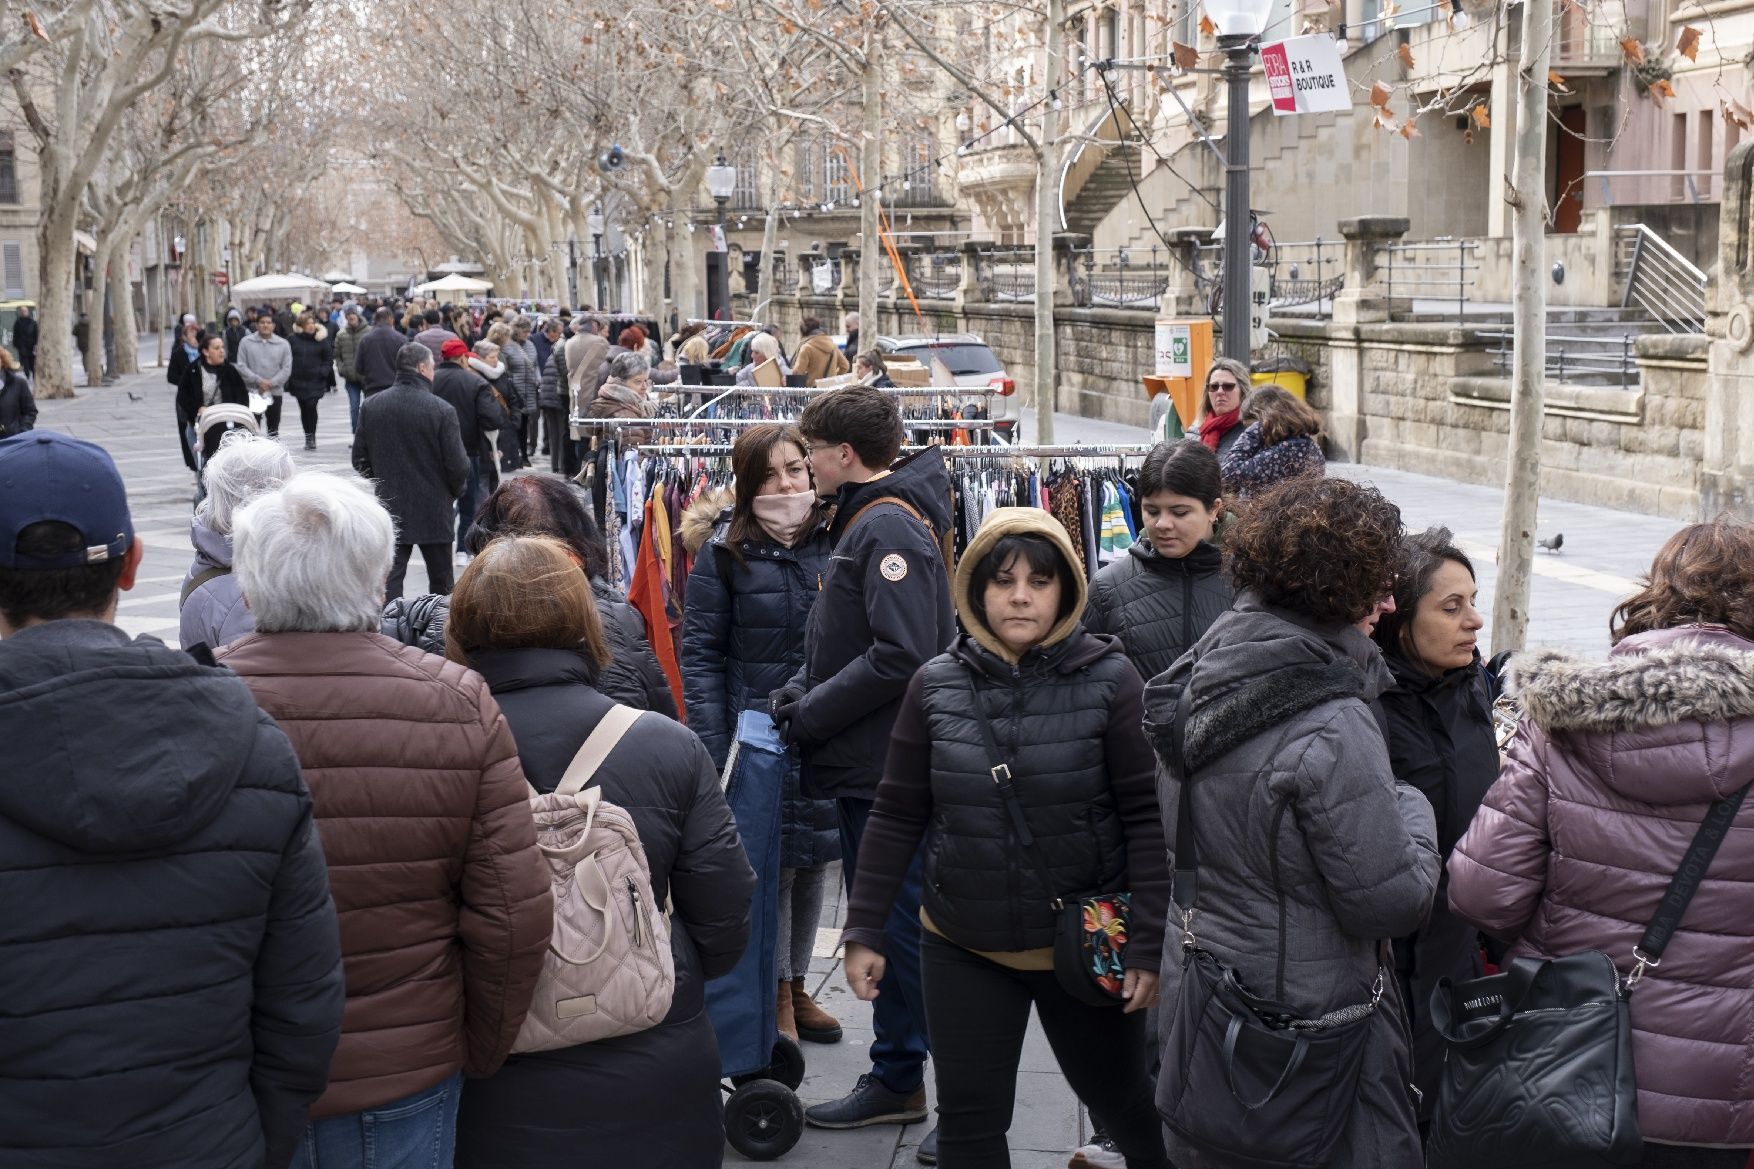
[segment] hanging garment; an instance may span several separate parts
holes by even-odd
[[[657,553],[657,545],[669,545],[667,521],[662,508],[653,497],[645,504],[644,527],[647,537],[641,541],[636,565],[628,592],[628,600],[644,617],[650,642],[675,698],[680,720],[686,722],[681,674],[675,646],[674,629],[679,622],[672,621],[663,568]]]

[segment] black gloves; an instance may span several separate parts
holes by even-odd
[[[803,688],[795,685],[789,685],[773,692],[770,696],[770,715],[783,742],[790,747],[796,743],[795,721],[805,692]]]

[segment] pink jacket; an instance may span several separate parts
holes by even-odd
[[[1452,908],[1492,934],[1517,941],[1511,956],[1557,956],[1594,948],[1609,955],[1624,975],[1631,970],[1633,950],[1710,803],[1754,781],[1754,644],[1715,627],[1688,627],[1629,636],[1602,662],[1582,662],[1557,651],[1535,651],[1516,659],[1509,686],[1525,713],[1498,779],[1448,864]],[[1643,1137],[1659,1142],[1740,1147],[1754,1145],[1754,800],[1752,795],[1742,807],[1660,962],[1646,972],[1631,1000],[1639,1121]]]

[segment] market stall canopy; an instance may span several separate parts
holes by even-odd
[[[350,273],[338,270],[331,270],[322,277],[323,281],[332,284],[348,282],[350,278]]]
[[[336,293],[347,295],[364,295],[368,290],[364,288],[344,281],[332,285],[330,291]]]
[[[486,292],[493,287],[491,282],[473,279],[454,273],[440,279],[416,285],[413,291],[420,294]]]
[[[241,303],[254,299],[284,299],[321,295],[329,289],[327,283],[313,277],[295,274],[266,274],[230,285],[230,292],[233,300]]]

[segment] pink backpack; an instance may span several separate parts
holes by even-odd
[[[538,846],[550,868],[554,903],[553,933],[531,1005],[512,1050],[518,1052],[553,1050],[642,1031],[659,1023],[669,1010],[676,982],[667,915],[653,895],[645,852],[629,813],[603,798],[600,788],[586,786],[642,711],[617,704],[605,715],[580,748],[553,794],[539,794],[531,787],[530,807],[536,824]]]

